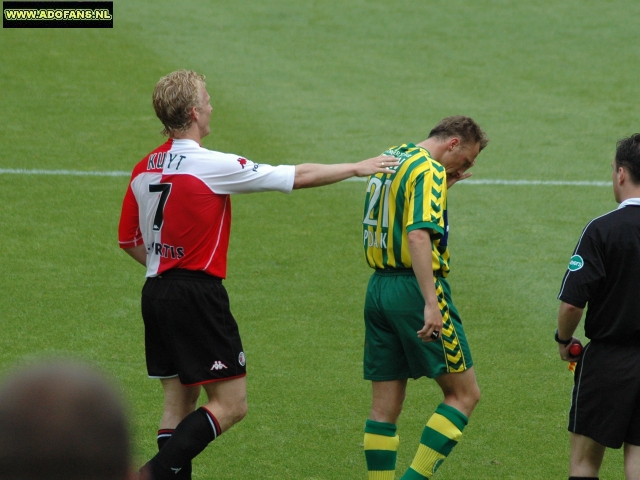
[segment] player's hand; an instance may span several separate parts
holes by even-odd
[[[447,173],[447,187],[448,189],[452,187],[453,185],[459,181],[463,180],[472,176],[472,172],[466,173],[454,172],[452,173]]]
[[[568,362],[577,362],[580,357],[572,356],[569,350],[573,343],[580,342],[578,338],[572,337],[571,343],[565,346],[565,345],[558,343],[558,349],[561,360]]]
[[[356,176],[360,177],[367,176],[379,173],[391,174],[395,173],[394,167],[398,167],[400,163],[394,156],[383,155],[371,158],[362,161],[355,164],[356,168]]]
[[[417,332],[419,338],[424,342],[432,342],[440,340],[443,326],[443,322],[442,315],[438,306],[432,307],[426,304],[424,311],[425,324],[423,328]]]

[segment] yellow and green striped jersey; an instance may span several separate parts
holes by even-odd
[[[427,150],[410,143],[390,148],[384,154],[396,157],[401,164],[395,168],[396,174],[378,174],[369,177],[366,192],[363,225],[363,241],[366,260],[371,267],[376,269],[395,268],[411,268],[412,264],[409,252],[407,235],[409,231],[416,229],[429,229],[432,243],[432,268],[441,276],[446,277],[449,272],[449,254],[447,246],[448,226],[446,207],[446,197],[447,193],[446,174],[444,167],[432,158]]]

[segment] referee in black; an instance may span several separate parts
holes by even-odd
[[[597,479],[606,447],[619,449],[624,445],[624,464],[626,480],[640,479],[640,133],[618,141],[615,157],[612,163],[612,179],[614,196],[619,205],[617,209],[596,218],[587,224],[573,253],[558,296],[561,301],[558,316],[558,327],[555,338],[558,343],[560,358],[565,361],[577,361],[568,428],[571,440],[570,479]],[[584,326],[586,338],[590,339],[579,359],[569,354],[569,345],[578,340],[572,336],[588,303]]]

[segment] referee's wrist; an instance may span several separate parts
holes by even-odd
[[[557,331],[556,329],[554,338],[556,342],[565,346],[569,345],[571,343],[572,339],[572,338],[567,339],[569,340],[564,340],[560,339],[558,333],[558,329]]]

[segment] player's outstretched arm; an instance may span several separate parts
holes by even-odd
[[[348,178],[356,176],[361,177],[379,173],[395,173],[388,167],[394,167],[400,165],[395,157],[382,155],[355,163],[335,164],[304,164],[296,165],[295,170],[294,189],[316,187],[335,183]]]

